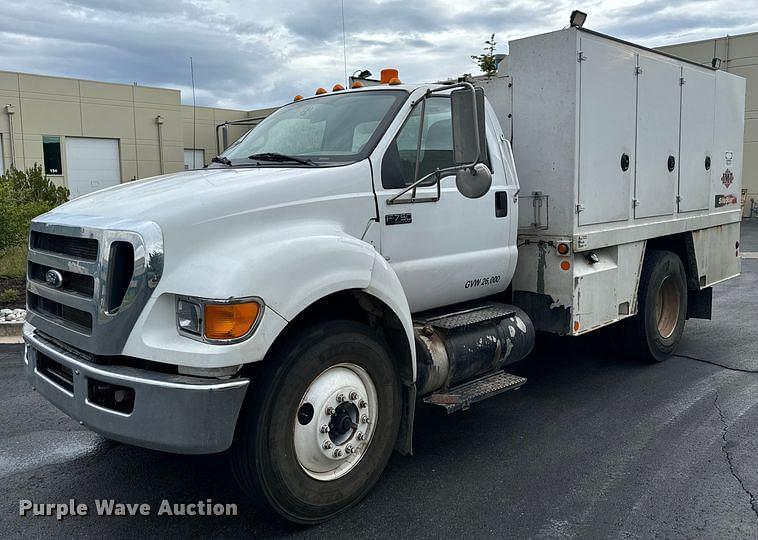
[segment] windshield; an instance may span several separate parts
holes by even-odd
[[[228,158],[233,164],[248,163],[259,161],[272,162],[271,155],[275,155],[278,166],[288,162],[284,157],[298,158],[314,164],[343,164],[364,159],[373,148],[384,129],[407,96],[407,92],[402,90],[382,90],[338,93],[292,103],[281,108],[267,118],[223,153],[221,157]],[[291,160],[291,164],[298,165],[297,160]]]

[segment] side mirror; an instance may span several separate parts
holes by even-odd
[[[484,109],[484,93],[482,88],[477,88],[472,91],[471,87],[454,90],[451,94],[451,106],[453,137],[454,161],[456,165],[472,165],[483,159],[486,154],[485,122]]]
[[[456,174],[456,186],[459,192],[465,197],[472,199],[480,198],[488,192],[492,184],[492,174],[488,167],[483,163],[479,163],[472,168],[461,169]]]

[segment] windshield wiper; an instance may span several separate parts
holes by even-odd
[[[227,157],[223,156],[216,156],[211,159],[211,162],[218,163],[220,163],[229,167],[233,166],[232,165],[232,162]]]
[[[258,153],[248,156],[248,159],[260,161],[285,162],[293,162],[311,166],[318,166],[316,163],[310,160],[287,155],[275,152],[266,152],[264,153]]]

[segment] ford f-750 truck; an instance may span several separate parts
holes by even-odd
[[[528,356],[538,330],[572,337],[609,326],[628,352],[658,362],[673,354],[689,317],[710,318],[712,284],[739,275],[739,210],[745,85],[744,79],[574,27],[511,42],[509,55],[496,78],[440,84],[405,85],[387,76],[384,85],[327,92],[286,104],[216,158],[209,167],[126,184],[78,198],[34,220],[29,238],[26,374],[37,391],[81,424],[116,441],[177,453],[228,452],[239,484],[289,519],[301,523],[318,523],[357,503],[377,481],[393,450],[410,453],[416,403],[422,401],[454,412],[526,382],[503,368]]]

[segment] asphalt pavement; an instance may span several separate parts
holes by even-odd
[[[688,320],[679,356],[657,365],[644,364],[610,353],[598,337],[553,340],[510,371],[529,378],[523,388],[474,405],[469,411],[448,416],[437,410],[422,408],[417,418],[414,457],[394,455],[378,485],[364,501],[334,521],[312,528],[295,527],[257,508],[236,488],[224,456],[177,456],[109,442],[85,430],[32,391],[22,376],[21,347],[0,345],[0,537],[211,537],[274,536],[352,539],[360,538],[523,537],[758,538],[758,323],[758,259],[743,260],[743,276],[715,287],[713,321]],[[240,514],[232,517],[184,516],[101,517],[94,515],[67,518],[19,516],[19,500],[47,503],[83,502],[93,507],[95,499],[112,499],[126,503],[147,503],[156,510],[163,499],[180,504],[212,499],[214,503],[237,503]],[[742,251],[758,253],[758,219],[743,223]]]

